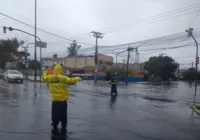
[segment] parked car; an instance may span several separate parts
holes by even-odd
[[[23,83],[24,77],[22,73],[17,70],[7,70],[4,74],[4,81],[13,82],[18,82]]]

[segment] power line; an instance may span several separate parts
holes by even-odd
[[[160,48],[152,49],[140,50],[140,52],[145,51],[159,50],[163,50],[174,49],[185,47],[189,47],[189,44],[184,44],[186,45],[182,45],[171,47]]]
[[[82,37],[75,39],[78,41],[79,39],[79,41],[82,40],[83,40],[89,37],[92,37],[91,32],[89,36],[88,34],[87,36],[80,38]]]
[[[125,48],[123,47],[119,48],[113,47],[109,49],[104,48],[106,49],[100,49],[101,52],[106,52],[113,51]],[[155,46],[155,44],[149,44],[154,47],[154,49],[148,49],[148,51],[152,50],[163,49],[161,48],[155,48],[156,44]],[[165,44],[162,42],[157,42],[157,45],[159,43],[159,45],[156,46],[160,46],[161,43],[161,45]],[[92,51],[94,50],[87,50],[87,53]],[[189,42],[187,43],[192,43],[193,45],[193,42]],[[168,42],[171,43],[173,42]],[[147,47],[146,45],[145,48]],[[139,50],[142,51],[144,50]],[[170,41],[169,39],[168,41]],[[178,43],[179,43],[179,42],[178,41]],[[148,44],[148,46],[149,46],[149,45]]]
[[[129,25],[131,25],[136,22],[136,23],[139,22],[144,21],[149,19],[158,17],[162,16],[162,17],[167,15],[165,14],[174,14],[174,12],[181,12],[192,9],[197,8],[198,8],[200,3],[195,3],[197,4],[187,6],[185,7],[170,11],[156,15],[145,18],[138,20],[133,21],[126,23],[118,25],[113,26],[106,28],[98,30],[99,31],[105,31],[109,29],[109,30],[113,28],[117,28]]]
[[[35,27],[31,25],[22,21],[8,15],[1,12],[0,11],[0,15],[1,15],[8,18],[20,23],[29,27],[33,28]],[[39,28],[36,29],[40,31],[56,37],[69,41],[73,41],[73,39],[71,39],[64,37],[61,36],[47,31]],[[81,42],[77,42],[77,43],[87,45],[93,45],[95,44],[90,44]]]
[[[141,54],[139,55],[147,55],[157,53],[162,51],[160,50],[152,52],[149,53]]]
[[[194,55],[192,56],[180,57],[174,57],[174,59],[181,59],[190,58],[194,57]]]
[[[152,20],[152,18],[163,18],[164,16],[168,16],[168,15],[177,13],[182,12],[196,8],[198,8],[200,5],[199,5],[200,3],[195,3],[197,4],[187,6],[185,7],[174,10],[159,14],[154,16],[150,16],[150,17],[134,21],[133,21],[126,23],[118,25],[113,26],[106,28],[98,30],[96,31],[107,31],[112,30],[116,28],[127,26],[133,25],[133,23],[142,22],[144,22],[146,20]],[[89,35],[91,33],[85,33],[87,34],[83,34],[85,35]]]
[[[58,43],[45,40],[44,40],[46,43],[53,44],[63,47],[67,47],[67,45],[60,44]],[[72,44],[70,43],[65,43],[68,44]]]
[[[182,45],[170,47],[159,48],[151,49],[140,50],[140,52],[147,51],[152,51],[153,50],[159,52],[165,50],[176,49],[180,48],[189,47],[189,44],[184,44]],[[108,50],[110,51],[104,51],[107,52],[113,52],[113,50]],[[148,54],[155,53],[157,52],[149,52],[151,53],[146,53]],[[101,53],[103,53],[102,51]],[[119,51],[119,50],[118,49],[118,51]],[[144,55],[144,54],[143,53],[143,55]],[[146,55],[146,54],[145,53],[145,55]]]
[[[149,43],[149,42],[158,41],[162,41],[164,38],[167,42],[167,40],[173,41],[171,40],[180,39],[178,38],[183,39],[183,37],[187,38],[185,32],[180,32],[182,33],[178,33],[164,36],[159,37],[146,40],[139,41],[135,42],[128,43],[116,45],[104,46],[99,46],[100,49],[106,48],[110,48],[115,47],[115,48],[120,47],[132,45],[136,45],[140,44],[145,43],[146,47]],[[94,50],[94,47],[87,47],[89,48],[84,48],[84,51]],[[200,29],[200,28],[195,29],[198,30]],[[179,38],[176,37],[178,36]],[[142,47],[141,45],[140,48]],[[81,50],[83,50],[82,48]]]
[[[76,40],[79,40],[83,38],[88,38],[86,37],[92,36],[90,32],[88,33],[86,33],[82,35],[78,36],[75,37]]]
[[[182,16],[197,12],[199,12],[200,10],[195,10],[197,11],[194,11],[182,14],[174,16],[160,20],[158,20],[150,22],[144,24],[140,24],[136,26],[130,25],[132,26],[126,26],[122,28],[117,29],[108,31],[109,32],[105,32],[105,34],[112,33],[118,31],[124,30],[128,29],[142,26],[154,23],[166,20],[171,19]]]
[[[118,25],[113,26],[106,28],[98,30],[96,31],[110,31],[116,28],[120,28],[119,27],[121,28],[125,26],[126,27],[132,25],[133,25],[133,23],[143,22],[147,20],[152,20],[153,17],[153,19],[156,18],[163,18],[164,16],[168,16],[168,15],[177,13],[182,12],[188,10],[195,9],[193,8],[198,8],[200,5],[199,5],[200,3],[199,3],[185,7],[181,8],[171,11],[159,14],[154,16],[150,16],[150,17],[134,21],[133,21],[126,23]],[[89,35],[91,33],[85,33],[87,34],[83,34],[85,35]],[[177,15],[180,16],[182,15]],[[195,10],[194,12],[196,12]],[[187,12],[186,14],[188,14]]]
[[[141,42],[145,43],[145,46],[141,46],[140,48],[145,48],[153,46],[155,48],[157,46],[164,45],[168,45],[169,43],[172,44],[172,43],[174,44],[179,43],[180,45],[180,42],[191,43],[193,44],[193,42],[188,42],[191,40],[186,37],[185,36],[187,35],[181,36],[179,35],[181,35],[179,32],[178,36],[170,35],[172,36],[167,36],[156,38],[149,40],[140,41],[141,44]],[[100,51],[102,52],[103,50],[103,52],[108,51],[113,51],[117,50],[122,49],[126,46],[128,45],[133,46],[135,43],[135,45],[139,43],[137,42],[134,43],[126,44],[122,46],[118,45],[120,46],[112,46],[104,47],[100,47]],[[91,49],[85,48],[87,49],[83,49],[80,51],[84,51],[88,53],[89,52],[93,51],[95,49]],[[196,36],[196,37],[200,36],[200,34],[199,34],[197,35]]]
[[[200,11],[199,11],[194,18],[190,24],[189,27],[192,25],[198,16]]]
[[[186,63],[184,64],[178,64],[181,65],[191,65],[191,63]]]

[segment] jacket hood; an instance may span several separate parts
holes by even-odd
[[[60,64],[56,64],[56,66],[54,68],[54,74],[61,74],[63,71],[63,69],[61,65]]]

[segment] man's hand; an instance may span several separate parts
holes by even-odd
[[[82,81],[82,78],[80,77],[75,77],[75,78],[77,82]]]

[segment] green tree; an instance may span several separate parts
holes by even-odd
[[[73,42],[73,43],[70,44],[70,47],[67,48],[68,56],[78,56],[78,51],[81,47],[81,45],[78,45],[75,39]]]
[[[17,67],[21,69],[25,69],[26,67],[25,66],[28,56],[30,56],[30,53],[28,53],[24,51],[20,51],[16,53],[16,60],[18,64]]]
[[[4,70],[6,62],[11,62],[15,61],[15,58],[18,51],[19,43],[17,39],[15,37],[14,39],[0,40],[0,68],[3,68]]]
[[[35,60],[29,60],[29,64],[30,66],[29,67],[33,69],[35,69]],[[36,69],[40,69],[41,68],[41,64],[40,61],[37,60],[36,63]]]
[[[162,78],[163,81],[167,80],[173,76],[175,71],[176,71],[179,65],[179,64],[174,61],[175,60],[168,56],[157,56],[159,57],[153,56],[155,57],[150,57],[148,61],[146,62],[145,63],[144,69],[147,70],[150,75],[153,74]]]

